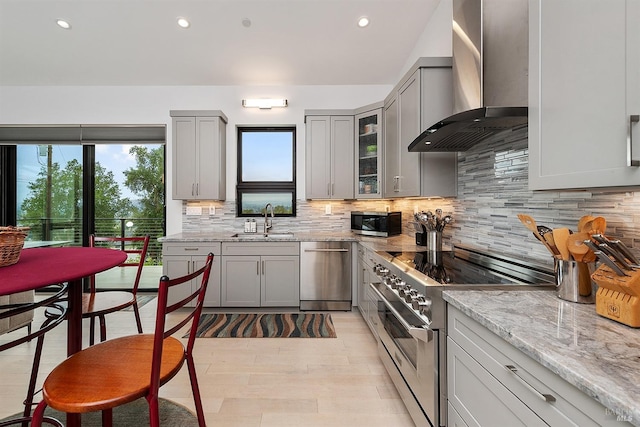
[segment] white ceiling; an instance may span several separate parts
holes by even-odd
[[[394,84],[440,0],[107,0],[0,0],[0,85],[277,85]],[[190,29],[181,29],[175,23],[180,15],[192,21]],[[357,27],[356,20],[364,14],[370,18],[371,24],[363,29]],[[55,25],[58,18],[70,21],[72,30],[64,30]],[[253,24],[247,28],[242,25],[243,18],[249,18]]]

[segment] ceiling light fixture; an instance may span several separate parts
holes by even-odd
[[[178,17],[177,19],[177,23],[180,27],[185,29],[190,27],[190,23],[186,18],[182,17]]]
[[[246,28],[247,28],[251,27],[252,23],[252,21],[248,18],[243,18],[242,21],[242,25]]]
[[[62,19],[58,19],[57,18],[56,23],[60,28],[67,29],[71,29],[71,24],[67,21]]]
[[[369,25],[370,22],[368,17],[364,16],[363,16],[359,18],[358,21],[357,25],[361,28],[363,28]]]
[[[263,98],[257,99],[242,99],[242,106],[246,108],[250,108],[269,109],[277,107],[287,107],[288,103],[287,99]]]

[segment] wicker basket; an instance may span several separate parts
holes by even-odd
[[[18,262],[22,248],[23,248],[24,242],[30,228],[28,227],[18,227],[8,226],[6,227],[0,227],[0,267],[12,265]]]

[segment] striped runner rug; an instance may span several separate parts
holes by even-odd
[[[292,313],[278,314],[264,313],[248,314],[238,313],[228,314],[217,313],[213,314],[202,314],[198,326],[197,337],[202,338],[326,338],[336,338],[336,333],[330,314],[322,313]]]

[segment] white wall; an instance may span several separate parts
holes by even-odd
[[[164,87],[148,86],[115,87],[103,86],[36,86],[32,87],[10,86],[0,86],[0,124],[167,124],[167,177],[172,177],[171,156],[171,127],[170,110],[222,110],[230,120],[227,126],[227,200],[235,200],[236,160],[236,126],[252,124],[268,125],[273,124],[295,125],[297,129],[297,170],[298,198],[305,198],[304,109],[352,109],[384,100],[397,81],[390,85],[348,86],[278,86],[256,87],[224,86],[168,86]],[[398,81],[420,56],[451,56],[451,30],[452,0],[441,0],[428,24],[398,76]],[[242,109],[240,100],[252,97],[283,97],[289,100],[289,108],[267,111]],[[179,233],[182,228],[182,202],[172,200],[167,197],[167,234]],[[167,179],[167,194],[171,194],[171,180]]]
[[[364,86],[281,86],[259,87],[218,86],[120,87],[16,87],[6,86],[0,87],[0,124],[167,124],[167,177],[172,177],[171,156],[171,119],[168,112],[173,109],[203,109],[222,110],[230,120],[227,126],[227,200],[235,199],[236,161],[236,126],[251,124],[280,124],[295,125],[297,129],[297,160],[298,198],[304,198],[305,180],[305,149],[304,109],[352,109],[380,101],[388,94],[392,86]],[[289,107],[285,109],[261,110],[241,108],[241,99],[251,97],[283,97],[289,99]],[[167,197],[167,234],[179,233],[182,228],[182,202],[172,200]],[[171,194],[171,180],[167,178],[167,194]]]
[[[397,80],[400,80],[407,71],[411,68],[418,58],[423,57],[448,57],[452,56],[452,4],[453,0],[441,0],[428,23],[424,31],[417,41],[412,51],[403,67],[398,75]]]

